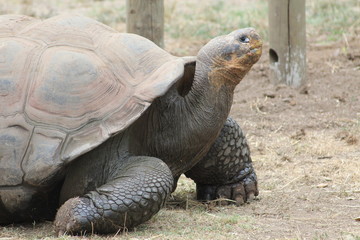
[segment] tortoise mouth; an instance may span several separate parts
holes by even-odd
[[[262,53],[262,48],[260,47],[258,48],[251,48],[249,52],[251,55],[259,55],[259,57]]]
[[[261,51],[261,49],[259,48],[251,48],[250,51],[250,53],[255,53],[259,51]]]
[[[254,38],[253,40],[253,44],[252,42],[250,50],[261,50],[262,48],[263,43],[262,42],[260,39],[255,40]]]
[[[262,41],[260,40],[256,40],[251,46],[249,50],[249,55],[253,55],[258,56],[259,59],[262,54]]]

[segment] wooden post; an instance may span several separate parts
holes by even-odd
[[[127,32],[131,33],[135,33],[151,40],[159,46],[164,47],[164,0],[126,0],[127,16]]]
[[[271,74],[270,76],[274,83],[285,83],[291,86],[298,87],[304,84],[306,76],[306,35],[305,12],[305,0],[269,0],[269,31],[270,51],[269,49]]]

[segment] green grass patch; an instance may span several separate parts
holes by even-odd
[[[360,1],[356,0],[342,0],[338,1],[318,0],[310,0],[312,1],[307,1],[306,10],[307,19],[308,35],[310,38],[308,41],[312,38],[320,38],[324,42],[336,42],[342,39],[344,34],[349,35],[353,35],[360,30]]]

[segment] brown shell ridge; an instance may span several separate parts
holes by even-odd
[[[62,45],[90,49],[94,50],[99,43],[98,37],[107,34],[115,33],[115,30],[97,21],[90,18],[79,15],[67,14],[62,14],[42,21],[21,31],[22,35],[45,42],[48,46],[55,45],[53,46]]]
[[[41,20],[31,17],[23,15],[9,14],[11,15],[4,15],[0,16],[0,24],[1,22],[0,31],[0,37],[8,36],[15,36],[24,29],[25,29],[37,24],[37,23],[41,22]]]
[[[0,80],[3,82],[0,91],[0,100],[1,116],[13,115],[15,113],[23,113],[24,111],[26,100],[36,67],[37,67],[39,58],[44,50],[46,46],[40,45],[36,42],[21,38],[15,37],[2,37],[0,40],[0,53],[4,56],[4,60],[0,64],[0,69],[2,77]]]
[[[144,101],[151,102],[157,97],[164,95],[173,84],[183,76],[184,72],[184,62],[181,58],[177,58],[172,61],[165,63],[160,67],[140,86],[143,86],[135,91],[135,96],[140,99]]]

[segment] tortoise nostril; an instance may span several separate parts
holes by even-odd
[[[240,42],[245,43],[249,43],[250,41],[250,39],[246,36],[241,36],[240,38]]]

